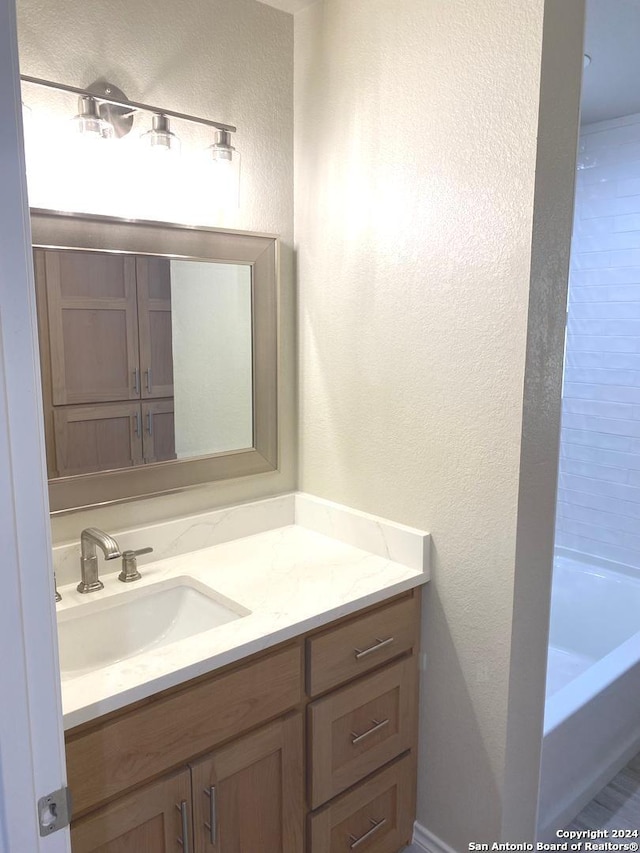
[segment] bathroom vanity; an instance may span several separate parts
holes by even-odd
[[[120,584],[115,566],[101,562],[104,589],[85,595],[76,590],[77,548],[69,544],[53,550],[62,581],[58,616],[68,778],[73,801],[72,846],[74,853],[184,850],[188,853],[346,853],[351,850],[396,853],[411,839],[415,811],[417,722],[421,586],[428,580],[428,535],[297,493],[228,509],[116,535],[121,550],[152,540],[158,552],[141,558],[139,582]],[[187,545],[205,531],[224,540],[214,545],[167,557],[178,541]],[[224,542],[225,530],[271,525],[272,529]],[[206,599],[219,610],[214,628],[202,620]],[[173,597],[174,611],[163,628],[163,596]]]
[[[411,840],[415,810],[421,584],[428,580],[429,535],[305,495],[291,494],[113,534],[91,527],[76,531],[82,542],[53,549],[60,600],[57,613],[68,779],[73,805],[71,832],[73,853],[396,853]],[[218,480],[274,471],[278,463],[278,246],[276,236],[32,211],[51,508],[59,512],[168,492]],[[96,558],[97,543],[110,563]],[[124,558],[121,574],[112,562]]]
[[[415,770],[419,593],[411,592],[232,665],[70,730],[66,738],[68,771],[74,806],[72,845],[74,853],[151,850],[162,851],[267,853],[336,853],[359,849],[377,853],[394,853],[410,842],[415,811]]]

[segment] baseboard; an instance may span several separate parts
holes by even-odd
[[[413,845],[419,850],[425,853],[456,853],[456,851],[416,821],[414,825]]]

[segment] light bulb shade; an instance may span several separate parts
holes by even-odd
[[[78,114],[71,121],[76,131],[80,134],[88,138],[109,139],[113,137],[113,128],[111,124],[103,120],[99,115],[97,103],[95,98],[87,96],[80,96],[78,100]]]
[[[240,155],[236,148],[231,145],[231,135],[228,131],[217,130],[215,141],[207,150],[211,157],[210,168],[211,190],[211,200],[214,206],[220,209],[239,207],[240,171]]]
[[[231,135],[228,131],[222,130],[217,130],[214,144],[209,147],[213,161],[233,161],[234,157],[239,157],[237,150],[231,144]]]
[[[141,135],[141,141],[145,147],[158,152],[165,152],[179,155],[181,147],[181,142],[175,133],[171,132],[169,118],[163,114],[153,115],[152,122],[152,129]]]

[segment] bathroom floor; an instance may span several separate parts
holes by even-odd
[[[573,830],[596,829],[623,829],[640,830],[640,752],[618,774],[602,791],[600,791],[567,828]]]

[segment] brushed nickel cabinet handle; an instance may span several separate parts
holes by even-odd
[[[204,821],[204,826],[209,832],[211,845],[214,846],[217,844],[217,820],[216,797],[216,790],[215,786],[211,786],[208,788],[204,788],[204,794],[210,798],[210,811],[209,822]]]
[[[189,815],[188,804],[186,800],[183,800],[180,804],[176,804],[176,808],[181,813],[181,825],[182,837],[176,839],[177,843],[182,847],[183,853],[190,853],[191,849],[189,838]]]
[[[139,413],[136,412],[134,416],[135,422],[135,435],[139,438],[141,434],[140,429],[140,418]]]
[[[153,416],[151,412],[147,412],[147,431],[150,437],[153,433]]]
[[[395,638],[392,636],[383,640],[376,637],[375,644],[363,650],[359,649],[354,649],[355,659],[359,660],[395,642]]]
[[[134,393],[138,396],[140,392],[139,379],[139,372],[138,368],[135,368],[133,372],[134,382]]]
[[[152,389],[151,376],[151,368],[148,368],[145,372],[146,386],[147,391],[150,395]]]
[[[369,839],[381,828],[386,824],[387,820],[388,819],[384,818],[378,821],[370,819],[372,826],[369,830],[360,837],[356,837],[352,835],[348,835],[351,842],[350,847],[351,850],[355,849]]]
[[[389,718],[382,721],[372,720],[373,726],[361,734],[351,732],[352,738],[352,745],[356,745],[375,733],[386,727],[389,723]]]

